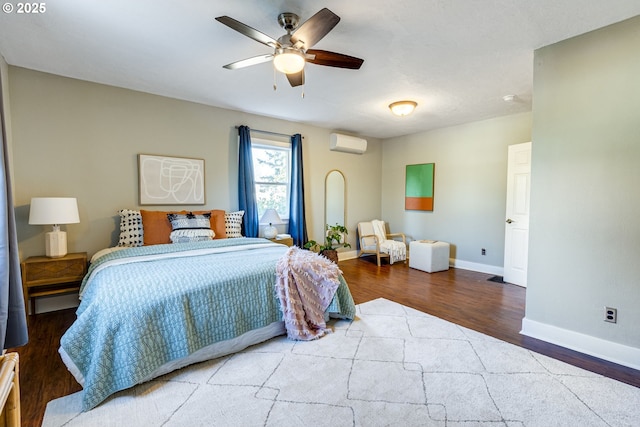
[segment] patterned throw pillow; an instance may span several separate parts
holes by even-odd
[[[172,243],[179,243],[194,242],[213,239],[214,233],[210,226],[211,213],[195,214],[191,212],[185,214],[179,214],[171,213],[166,215],[171,224],[172,230],[170,237]]]
[[[142,217],[139,210],[122,209],[118,211],[120,218],[120,232],[118,246],[121,247],[132,247],[143,246],[144,242],[144,238],[142,221]]]
[[[242,211],[230,212],[225,213],[225,228],[228,239],[229,238],[243,237],[242,234],[242,225],[244,210],[240,210]]]

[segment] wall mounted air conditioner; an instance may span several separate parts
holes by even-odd
[[[361,154],[365,152],[367,147],[367,140],[360,138],[352,136],[334,133],[330,134],[330,151],[338,151],[352,153]]]

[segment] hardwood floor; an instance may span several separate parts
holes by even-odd
[[[20,364],[21,414],[23,427],[40,427],[42,421],[47,401],[81,390],[80,386],[66,368],[57,352],[59,345],[60,338],[75,319],[75,308],[40,314],[28,317],[29,341],[27,345],[11,350],[19,352]]]
[[[500,339],[635,386],[640,388],[640,371],[614,364],[520,335],[521,322],[525,312],[525,289],[511,284],[502,284],[488,281],[491,275],[458,269],[429,274],[410,268],[404,264],[385,265],[378,267],[373,259],[364,258],[344,261],[339,263],[357,304],[380,298],[385,298]],[[26,346],[16,349],[20,356],[20,371],[22,422],[24,427],[40,427],[47,401],[81,390],[63,364],[57,351],[60,337],[75,319],[75,309],[35,315],[29,318],[30,341]]]

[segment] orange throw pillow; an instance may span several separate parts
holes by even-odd
[[[144,245],[166,244],[171,243],[170,236],[172,230],[172,226],[167,217],[167,213],[178,213],[180,212],[160,211],[153,211],[141,210],[142,221],[143,225],[143,233]]]
[[[172,229],[171,224],[166,215],[172,213],[185,214],[189,212],[185,210],[181,211],[154,211],[140,210],[142,218],[144,245],[168,244],[171,243],[170,236]],[[194,214],[211,213],[211,217],[210,221],[211,227],[215,234],[214,239],[221,239],[226,238],[225,217],[225,210],[211,210],[209,211],[192,211]]]

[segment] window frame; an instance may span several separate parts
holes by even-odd
[[[254,173],[254,190],[256,193],[256,203],[257,201],[257,191],[258,185],[286,185],[287,216],[278,212],[284,224],[288,224],[290,215],[289,211],[291,196],[291,176],[292,158],[291,154],[292,149],[290,141],[283,141],[261,138],[251,137],[252,156],[254,148],[266,150],[284,151],[288,152],[288,172],[286,182],[286,184],[282,184],[271,182],[259,181],[257,177],[255,155],[254,159],[253,169]],[[259,206],[257,206],[260,219],[264,212],[261,212]],[[261,222],[260,225],[264,225]]]

